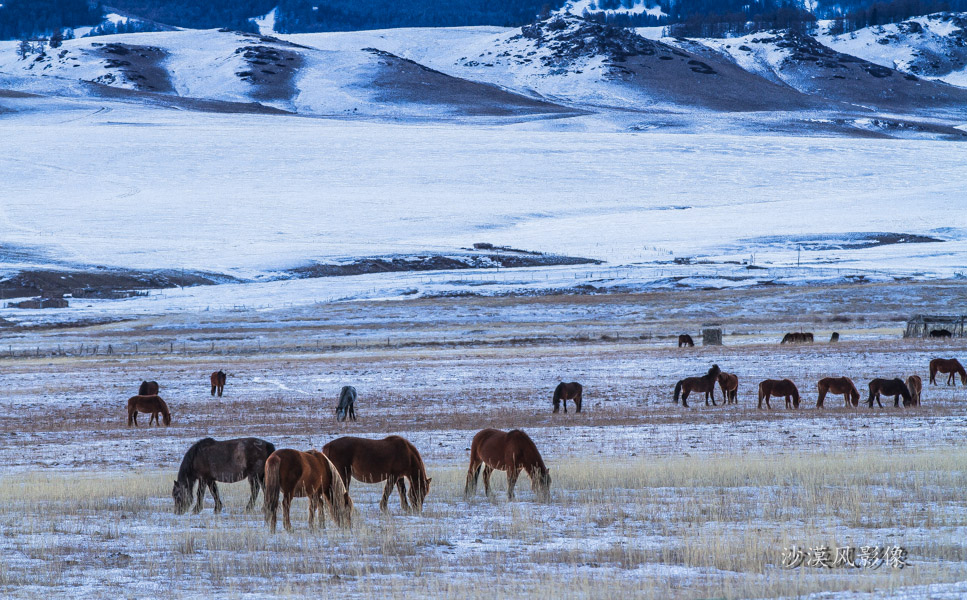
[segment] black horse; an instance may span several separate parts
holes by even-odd
[[[913,404],[912,397],[906,384],[901,378],[887,379],[878,378],[871,381],[869,385],[869,394],[868,407],[873,408],[874,399],[881,408],[883,407],[880,401],[880,395],[890,396],[894,396],[895,400],[895,407],[899,407],[899,399],[902,395],[905,407]]]
[[[184,514],[190,508],[193,489],[197,480],[197,499],[193,512],[197,514],[202,510],[206,485],[210,490],[215,501],[214,512],[221,512],[222,505],[215,482],[232,483],[248,478],[251,490],[251,498],[245,511],[253,511],[260,488],[264,490],[265,461],[276,449],[272,443],[256,438],[243,438],[221,441],[210,438],[204,438],[191,446],[185,454],[172,490],[176,514]]]
[[[937,329],[929,331],[929,336],[932,338],[952,338],[952,332],[946,329]]]
[[[144,396],[155,395],[159,395],[159,384],[155,381],[143,381],[140,385],[138,395]]]
[[[354,409],[354,405],[357,395],[356,389],[352,386],[344,386],[341,390],[339,398],[339,402],[336,411],[337,420],[340,422],[346,421],[347,416],[356,422],[356,417]]]

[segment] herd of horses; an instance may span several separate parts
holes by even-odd
[[[259,490],[263,491],[263,517],[271,532],[276,532],[280,494],[284,529],[292,530],[290,514],[292,499],[303,496],[309,500],[308,523],[310,529],[315,529],[317,511],[321,525],[325,527],[325,511],[341,527],[351,527],[354,507],[349,491],[352,480],[374,484],[386,482],[379,510],[387,513],[389,498],[395,487],[399,493],[402,510],[409,513],[421,513],[432,482],[419,452],[414,445],[403,437],[392,435],[380,440],[346,436],[338,438],[324,445],[321,452],[317,450],[277,449],[271,442],[252,437],[218,441],[207,437],[193,444],[185,453],[172,489],[175,514],[187,514],[195,495],[194,514],[203,511],[206,488],[214,498],[214,513],[220,513],[223,507],[216,483],[235,483],[247,478],[252,492],[245,511],[255,511]],[[549,472],[535,444],[525,432],[518,430],[506,432],[485,428],[475,435],[471,444],[471,457],[466,479],[465,498],[470,501],[476,490],[478,477],[482,467],[486,495],[491,498],[490,477],[494,470],[506,471],[508,480],[508,499],[514,500],[514,487],[522,470],[529,475],[536,498],[543,502],[549,501],[551,480]]]

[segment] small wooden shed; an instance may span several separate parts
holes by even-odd
[[[702,333],[703,339],[703,346],[723,345],[723,337],[722,330],[719,326],[711,325],[703,325]]]
[[[927,337],[932,330],[936,330],[945,329],[951,332],[953,336],[960,337],[965,337],[965,323],[967,323],[967,316],[935,315],[929,315],[919,314],[907,321],[907,325],[903,338],[916,337]]]

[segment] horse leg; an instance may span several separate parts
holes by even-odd
[[[765,400],[767,408],[771,410],[771,406],[770,401],[771,395],[767,394],[765,397]],[[760,404],[760,409],[761,407],[761,402]]]
[[[349,407],[349,417],[350,417],[352,421],[356,421],[356,417],[354,409],[354,405],[352,402]]]
[[[682,394],[681,398],[683,407],[688,407],[687,400],[687,398],[690,392],[690,388],[683,387],[682,390]]]
[[[218,386],[217,394],[219,398],[222,397],[224,388],[223,384]]]
[[[708,399],[711,398],[712,406],[718,406],[715,401],[714,396],[714,386],[710,391],[706,392],[706,405],[708,405]]]
[[[574,399],[574,403],[576,407],[576,413],[580,413],[581,412],[582,404],[582,398],[583,397],[579,396],[575,398]]]
[[[819,408],[823,408],[824,404],[824,400],[826,395],[826,391],[824,390],[820,390],[818,399],[816,407]]]
[[[283,495],[282,505],[283,517],[283,524],[286,531],[291,531],[290,508],[292,499],[292,495],[284,492]]]
[[[400,496],[401,503],[401,507],[404,512],[411,512],[411,508],[407,501],[406,496],[405,477],[399,477],[396,482],[396,486]],[[410,484],[411,492],[414,488],[412,478]],[[415,512],[416,504],[412,505],[412,511]]]
[[[207,486],[207,482],[203,480],[199,480],[198,485],[196,503],[192,513],[196,514],[200,513],[203,509],[204,498],[205,494],[205,490]]]
[[[381,512],[388,512],[388,499],[392,491],[396,484],[397,477],[390,474],[387,479],[382,498],[379,505]]]
[[[465,500],[469,500],[476,492],[478,478],[481,467],[481,462],[472,459],[467,474],[464,496]]]
[[[208,486],[211,492],[214,499],[215,504],[214,511],[216,515],[221,512],[223,506],[217,488],[216,481],[213,479],[209,481]]]
[[[565,397],[566,398],[562,398],[563,406],[563,411],[566,415],[567,413],[567,398]]]
[[[308,526],[311,532],[315,530],[315,516],[319,502],[318,494],[309,493],[308,498],[309,503],[308,510]],[[320,516],[322,516],[322,511],[320,511]]]
[[[254,509],[259,490],[259,484],[256,476],[254,474],[248,477],[248,481],[250,486],[251,496],[245,510],[246,512],[250,512],[254,511]]]
[[[507,471],[508,495],[508,500],[514,500],[514,488],[520,473],[520,468],[512,468]]]
[[[494,468],[488,465],[484,465],[483,472],[483,479],[485,490],[485,494],[489,499],[493,500],[493,496],[491,491],[490,482],[490,478]]]

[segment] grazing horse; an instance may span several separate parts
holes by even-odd
[[[930,361],[929,365],[930,383],[936,386],[936,377],[937,373],[948,374],[947,385],[955,385],[955,374],[959,374],[963,385],[967,385],[967,372],[960,362],[956,359],[946,359],[936,358]]]
[[[310,530],[315,528],[314,517],[321,500],[328,508],[332,519],[340,526],[351,527],[352,500],[336,468],[325,455],[315,450],[306,452],[290,449],[281,449],[272,453],[265,462],[265,485],[263,513],[272,533],[276,532],[278,500],[280,491],[282,495],[283,523],[286,531],[291,531],[290,508],[293,497],[306,497],[309,501],[308,521]],[[320,520],[325,526],[324,512],[319,510]]]
[[[724,372],[720,372],[718,376],[718,380],[724,399],[725,397],[726,404],[737,404],[737,396],[738,378],[735,374]]]
[[[844,397],[846,407],[857,407],[860,399],[860,395],[853,381],[848,377],[837,377],[839,378],[829,377],[819,380],[818,385],[818,389],[819,395],[816,407],[821,409],[824,405],[825,396],[830,392],[837,395],[842,394]]]
[[[952,332],[946,329],[937,329],[929,331],[929,336],[932,338],[952,338]]]
[[[830,339],[830,343],[834,343],[838,342],[840,338],[840,334],[837,332],[833,332],[831,335]]]
[[[246,513],[254,510],[259,490],[264,488],[265,461],[275,450],[275,445],[262,439],[248,437],[221,441],[217,441],[212,438],[205,438],[192,445],[185,454],[172,490],[176,514],[183,514],[188,511],[196,482],[198,482],[197,497],[193,512],[197,515],[203,508],[205,488],[210,490],[215,502],[214,513],[221,512],[222,506],[216,482],[234,483],[247,478],[250,486],[251,496],[246,508]]]
[[[714,390],[715,384],[721,371],[717,364],[713,364],[706,375],[698,377],[691,377],[680,380],[676,384],[674,392],[674,400],[677,405],[680,394],[683,407],[688,407],[687,402],[687,397],[692,391],[705,393],[705,398],[706,406],[708,406],[710,397],[713,406],[717,406],[714,400]]]
[[[581,413],[582,403],[583,388],[580,383],[576,382],[565,383],[561,382],[555,389],[552,400],[553,404],[553,413],[559,412],[561,402],[563,401],[565,415],[567,412],[566,403],[568,399],[573,400],[577,413]]]
[[[531,480],[531,487],[540,502],[549,502],[551,477],[535,444],[527,434],[519,429],[506,432],[490,428],[479,431],[473,438],[470,453],[470,463],[467,474],[464,498],[469,500],[476,491],[478,477],[482,466],[485,494],[491,498],[490,477],[494,469],[506,471],[508,484],[508,500],[514,500],[514,489],[521,470],[525,470]]]
[[[139,388],[138,395],[145,396],[158,395],[159,391],[159,384],[155,381],[142,381]]]
[[[690,335],[686,334],[682,334],[678,336],[678,348],[685,347],[694,347],[694,342]]]
[[[902,379],[898,378],[888,379],[878,378],[871,381],[869,385],[869,394],[868,406],[873,409],[874,399],[881,408],[884,407],[880,401],[880,395],[890,396],[894,396],[895,400],[895,407],[899,407],[899,398],[902,396],[904,400],[904,406],[909,406],[912,402],[912,398],[910,392],[905,383]]]
[[[407,440],[399,436],[392,435],[380,440],[376,440],[354,437],[341,437],[326,444],[322,451],[333,463],[337,471],[342,477],[348,491],[352,476],[363,483],[379,483],[385,480],[386,484],[380,504],[381,511],[386,512],[388,508],[388,500],[394,486],[398,488],[402,510],[409,512],[422,512],[423,504],[429,491],[432,478],[428,478],[422,458],[416,448]],[[410,484],[408,505],[404,479],[409,479]]]
[[[799,333],[795,332],[785,334],[785,335],[779,344],[794,343],[814,343],[814,334],[809,332]]]
[[[128,426],[138,426],[137,419],[138,412],[151,413],[148,425],[150,425],[153,420],[159,427],[161,423],[158,418],[159,414],[163,417],[164,426],[169,426],[171,422],[171,417],[169,409],[163,399],[156,395],[146,396],[137,395],[130,398],[127,405],[128,413]]]
[[[912,375],[907,378],[906,383],[908,389],[910,393],[911,399],[910,404],[914,406],[921,406],[922,382],[921,376],[916,375]]]
[[[213,372],[210,377],[211,387],[211,394],[213,397],[217,393],[218,397],[222,397],[224,388],[226,382],[227,376],[221,369],[220,371]]]
[[[765,380],[760,383],[758,389],[758,408],[761,409],[763,400],[765,400],[767,408],[771,409],[770,400],[770,396],[784,396],[787,409],[794,408],[798,409],[800,402],[800,398],[798,390],[793,381],[787,378],[780,380]]]
[[[354,410],[354,406],[357,396],[356,389],[352,386],[344,386],[341,390],[336,411],[337,420],[340,422],[346,421],[347,416],[356,422],[356,416]]]

